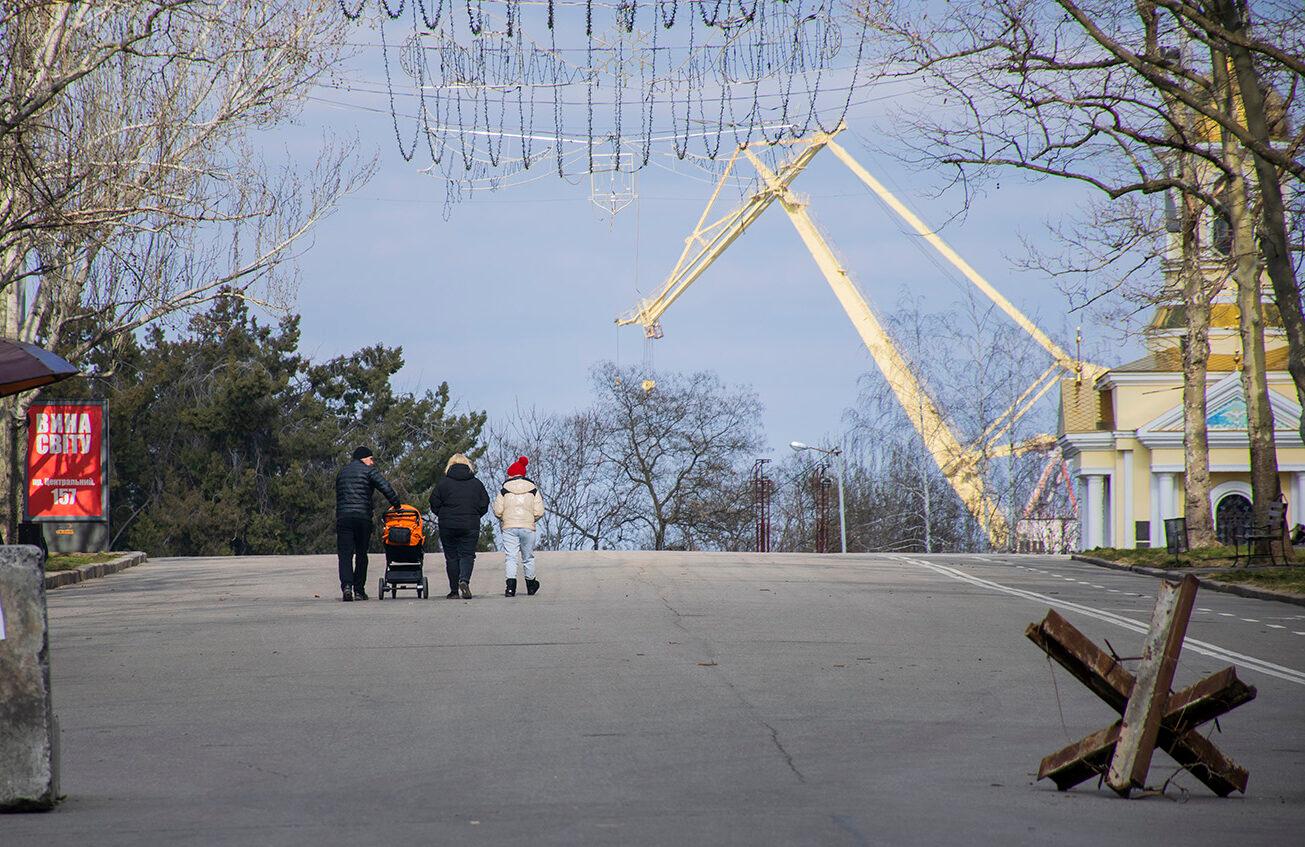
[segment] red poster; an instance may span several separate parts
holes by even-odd
[[[104,498],[104,406],[97,403],[35,403],[28,410],[27,451],[27,510],[30,518],[101,519],[106,518]]]

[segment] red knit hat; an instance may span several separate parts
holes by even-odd
[[[507,477],[526,476],[526,468],[529,461],[526,456],[521,456],[507,468]]]

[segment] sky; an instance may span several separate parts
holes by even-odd
[[[324,132],[357,139],[361,153],[378,155],[377,175],[324,222],[300,262],[301,282],[293,308],[302,315],[302,352],[324,359],[379,342],[402,346],[407,364],[395,381],[402,390],[422,391],[447,381],[460,410],[487,410],[492,420],[520,407],[565,412],[591,402],[590,369],[603,359],[639,365],[646,354],[640,327],[615,328],[614,319],[662,285],[712,190],[711,177],[654,166],[639,172],[636,202],[612,218],[591,203],[588,179],[563,180],[551,172],[526,185],[479,193],[445,211],[445,183],[400,156],[384,98],[320,88],[293,125],[278,127],[265,141],[308,156]],[[845,411],[857,401],[858,380],[875,365],[783,212],[776,204],[663,316],[664,338],[653,343],[652,362],[658,370],[712,370],[727,383],[752,386],[765,404],[764,430],[776,457],[791,440],[832,443],[843,429]],[[940,174],[910,171],[895,158],[904,144],[888,131],[887,107],[912,103],[910,91],[867,91],[864,104],[852,107],[840,142],[931,225],[951,221],[941,232],[954,248],[1057,340],[1072,350],[1074,326],[1082,322],[1089,349],[1112,348],[1121,363],[1134,351],[1119,349],[1117,332],[1069,309],[1054,281],[1014,268],[1024,240],[1049,246],[1045,225],[1084,200],[1083,191],[1050,181],[1030,182],[1012,175],[988,186],[964,211],[960,192],[937,193]],[[950,309],[964,296],[964,282],[886,210],[832,154],[822,151],[795,184],[867,299],[881,317],[915,298],[928,310]],[[374,50],[357,58],[351,72],[360,80],[381,79]],[[1016,356],[1046,357],[1031,341]]]

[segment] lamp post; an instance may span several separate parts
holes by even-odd
[[[841,552],[847,553],[847,545],[844,494],[845,457],[843,448],[826,449],[809,445],[799,441],[792,441],[789,446],[794,450],[799,452],[809,450],[836,457],[839,461],[836,466],[838,488]]]

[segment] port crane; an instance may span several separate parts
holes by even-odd
[[[846,127],[840,126],[832,132],[820,132],[778,142],[792,149],[790,157],[772,171],[753,149],[771,145],[762,141],[739,146],[730,158],[677,263],[657,295],[640,301],[632,312],[617,319],[617,325],[641,324],[648,339],[662,337],[660,319],[670,306],[777,200],[787,215],[939,469],[986,534],[993,549],[1006,548],[1012,528],[985,485],[981,470],[986,459],[1053,449],[1056,440],[1045,434],[1015,444],[999,442],[1066,374],[1077,380],[1095,381],[1106,369],[1074,358],[1053,341],[834,140]],[[822,149],[828,148],[865,186],[1053,357],[1051,365],[972,443],[964,445],[946,420],[807,211],[808,203],[793,191],[790,185]],[[712,213],[736,165],[745,160],[757,173],[755,188],[741,204],[714,218]]]

